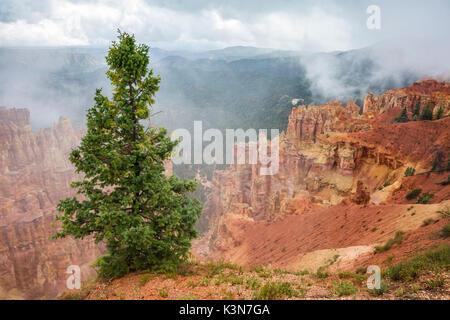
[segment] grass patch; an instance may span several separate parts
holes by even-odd
[[[378,253],[386,251],[390,249],[394,244],[398,244],[399,245],[402,243],[403,239],[403,231],[397,231],[395,234],[394,238],[389,239],[383,246],[376,246],[375,249],[375,253]]]

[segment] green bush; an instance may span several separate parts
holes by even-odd
[[[450,175],[448,175],[446,180],[443,181],[439,183],[440,185],[445,186],[450,184]]]
[[[425,193],[421,195],[416,201],[417,204],[430,204],[432,203],[432,199],[434,196],[433,194]]]
[[[424,220],[422,224],[422,227],[430,225],[430,224],[435,222],[436,221],[432,218],[428,218]]]
[[[411,167],[408,167],[405,171],[404,175],[405,177],[412,176],[415,174],[415,169]]]
[[[258,300],[273,300],[275,299],[295,296],[296,292],[292,287],[291,283],[278,281],[276,282],[268,282],[263,285],[260,290],[255,292],[254,298]]]
[[[394,238],[389,239],[384,246],[376,246],[375,249],[375,253],[378,253],[386,251],[390,249],[394,244],[398,244],[399,245],[402,243],[403,239],[403,231],[397,231],[395,234]]]
[[[415,199],[422,191],[422,189],[418,188],[419,189],[414,189],[408,192],[406,196],[406,199],[409,200]]]
[[[450,237],[450,224],[448,224],[444,226],[441,231],[441,236],[442,238],[446,238]]]
[[[358,289],[350,282],[339,280],[339,282],[333,281],[333,285],[335,294],[340,297],[341,296],[346,296],[356,294],[356,293]]]

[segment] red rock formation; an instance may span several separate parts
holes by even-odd
[[[359,107],[350,100],[345,109],[340,102],[331,102],[323,106],[301,106],[293,109],[290,116],[286,134],[280,134],[279,172],[271,176],[260,176],[258,165],[235,165],[224,171],[215,171],[212,191],[203,212],[211,224],[210,232],[204,236],[210,239],[210,253],[216,257],[235,248],[231,245],[242,242],[239,223],[252,224],[262,220],[271,223],[288,215],[308,215],[341,203],[350,205],[351,199],[358,204],[379,204],[385,202],[393,190],[400,187],[406,166],[413,166],[420,170],[427,170],[436,152],[447,153],[450,149],[450,117],[435,121],[417,121],[401,124],[393,124],[393,119],[401,108],[407,105],[408,110],[415,106],[415,101],[430,102],[433,108],[442,106],[446,115],[450,110],[449,85],[432,80],[417,83],[407,88],[391,90],[375,98],[372,94],[366,95],[363,114],[359,116]]]
[[[444,82],[439,82],[435,80],[423,80],[415,83],[408,87],[400,89],[392,89],[376,97],[371,93],[367,94],[364,100],[363,113],[369,113],[380,114],[385,113],[385,119],[392,122],[402,108],[406,108],[411,120],[413,111],[417,103],[419,103],[421,112],[429,103],[435,117],[440,107],[442,107],[444,116],[450,115],[450,83]]]
[[[56,213],[56,205],[60,199],[75,195],[69,184],[76,177],[72,166],[68,160],[68,154],[72,148],[78,144],[81,136],[79,132],[74,131],[69,120],[63,117],[51,128],[39,130],[37,134],[33,133],[29,121],[30,115],[27,109],[10,109],[0,108],[0,298],[29,298],[54,297],[64,287],[67,278],[66,269],[70,265],[80,265],[82,281],[96,274],[89,266],[101,252],[98,247],[88,240],[76,240],[69,238],[61,240],[50,240],[49,238],[56,230],[50,226]]]

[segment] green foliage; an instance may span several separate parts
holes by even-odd
[[[450,224],[446,224],[448,225],[445,225],[442,229],[440,234],[442,238],[446,238],[450,237]]]
[[[448,175],[446,180],[443,181],[439,183],[440,185],[445,186],[450,184],[450,175]]]
[[[166,289],[162,289],[158,290],[158,292],[159,296],[163,298],[167,298],[168,296],[168,290]]]
[[[407,167],[407,169],[405,171],[404,176],[406,177],[410,176],[414,176],[415,172],[415,169],[411,167]]]
[[[407,201],[408,200],[411,200],[417,198],[417,197],[422,191],[422,189],[418,188],[419,189],[414,189],[408,192],[406,196]]]
[[[444,165],[443,164],[444,160],[444,156],[442,152],[437,152],[437,153],[433,160],[431,171],[435,172],[444,171],[445,169]]]
[[[417,101],[417,102],[414,109],[413,110],[413,120],[415,120],[415,121],[419,118],[420,114],[420,101]]]
[[[410,259],[389,267],[386,273],[392,280],[399,281],[408,281],[416,279],[425,271],[432,271],[439,272],[443,268],[448,268],[450,265],[450,246],[448,243],[437,248],[430,249]]]
[[[436,119],[441,119],[443,115],[443,111],[444,111],[441,105],[438,110],[436,115]]]
[[[328,277],[330,275],[329,272],[327,272],[323,266],[318,268],[315,274],[313,274],[311,275],[317,278],[323,279]]]
[[[69,159],[75,166],[77,172],[85,174],[83,180],[73,182],[72,187],[76,188],[81,200],[74,197],[61,200],[57,207],[63,215],[57,215],[56,220],[61,222],[61,228],[53,237],[61,238],[71,235],[78,239],[92,235],[96,242],[105,242],[109,254],[98,259],[96,263],[100,276],[104,278],[118,277],[135,270],[174,271],[180,263],[187,260],[192,238],[197,236],[194,226],[201,212],[201,206],[198,200],[189,198],[187,194],[194,191],[196,187],[195,181],[180,180],[175,176],[167,177],[164,173],[164,161],[169,158],[176,145],[168,136],[166,128],[144,127],[143,120],[149,120],[151,106],[154,102],[154,96],[159,87],[160,78],[153,75],[153,71],[149,67],[148,46],[136,43],[134,36],[119,31],[118,42],[113,42],[106,58],[109,68],[107,75],[113,86],[112,100],[97,90],[95,96],[95,105],[87,112],[87,133],[82,139],[80,146],[72,151]]]
[[[438,274],[432,279],[427,280],[424,284],[425,289],[429,290],[433,290],[444,286],[446,280],[444,276],[440,274]]]
[[[272,300],[287,297],[289,298],[296,295],[295,291],[290,282],[285,282],[277,281],[275,282],[268,282],[263,285],[259,290],[254,293],[254,299],[261,300]]]
[[[383,246],[376,246],[375,249],[375,253],[378,253],[386,251],[390,249],[394,244],[398,244],[399,245],[402,243],[403,239],[403,232],[401,231],[397,231],[395,234],[394,238],[389,239]]]
[[[435,221],[437,221],[432,218],[428,218],[424,220],[422,224],[422,227],[427,226],[435,222]]]
[[[261,281],[256,277],[248,277],[250,278],[246,279],[246,283],[245,288],[255,290],[261,287]]]
[[[407,114],[407,109],[405,108],[407,107],[403,108],[401,112],[395,119],[396,122],[400,123],[404,123],[409,121]]]
[[[427,103],[426,107],[423,109],[421,117],[421,120],[432,120],[433,118],[433,114],[431,109],[429,103]]]
[[[425,193],[421,195],[416,201],[417,204],[428,204],[432,203],[432,199],[434,196],[434,194]]]
[[[342,296],[346,296],[356,294],[356,293],[358,289],[350,282],[339,280],[339,282],[333,281],[333,285],[335,294],[340,297]]]

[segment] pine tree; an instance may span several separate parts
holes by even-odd
[[[441,119],[443,115],[443,111],[444,111],[441,105],[438,110],[436,115],[436,119]]]
[[[424,109],[421,116],[421,120],[432,120],[433,116],[433,112],[430,108],[429,102]]]
[[[413,110],[412,118],[415,122],[420,116],[420,101],[417,101],[415,108]]]
[[[104,242],[109,254],[98,259],[96,264],[99,268],[99,275],[105,278],[121,276],[131,271],[147,269],[158,270],[173,270],[187,258],[192,239],[197,236],[194,226],[201,212],[201,206],[198,200],[187,197],[188,193],[195,191],[196,182],[185,180],[181,181],[175,176],[167,177],[164,173],[164,161],[169,158],[176,144],[168,137],[166,128],[144,127],[142,120],[150,118],[150,108],[154,101],[155,92],[159,89],[160,78],[153,75],[153,70],[149,68],[148,46],[136,43],[134,36],[119,31],[118,42],[113,41],[106,58],[109,68],[107,75],[113,86],[112,101],[102,94],[101,90],[97,90],[95,96],[95,105],[87,112],[87,133],[82,139],[79,147],[71,152],[69,160],[75,165],[77,173],[84,173],[84,178],[80,181],[76,181],[71,184],[82,197],[76,198],[68,198],[59,202],[57,208],[64,215],[57,215],[56,220],[61,222],[60,230],[53,237],[60,238],[71,235],[77,238],[92,236],[97,243]]]
[[[408,122],[409,120],[407,116],[407,112],[406,108],[407,107],[403,108],[399,116],[398,115],[395,119],[396,122],[403,123]]]

